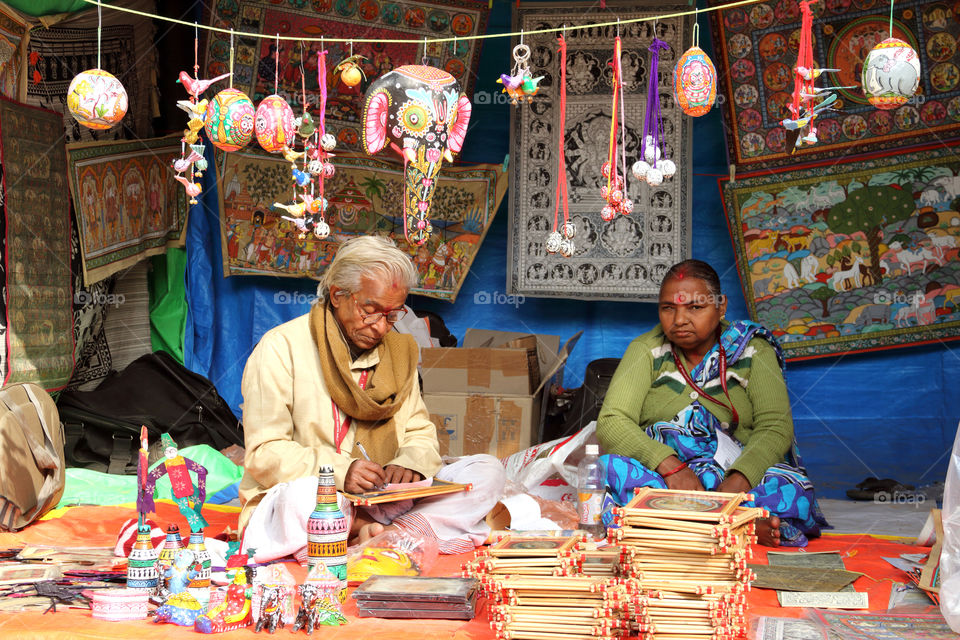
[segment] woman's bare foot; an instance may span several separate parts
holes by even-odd
[[[767,518],[755,520],[756,532],[759,544],[771,547],[776,547],[780,546],[780,519],[776,516],[771,516]]]

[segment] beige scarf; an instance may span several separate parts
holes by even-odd
[[[348,345],[333,314],[331,305],[315,305],[310,314],[311,334],[318,347],[324,380],[331,397],[341,412],[341,420],[349,415],[356,425],[356,442],[361,442],[373,462],[384,465],[396,457],[399,446],[393,417],[400,407],[400,399],[408,395],[412,386],[418,360],[417,346],[412,337],[392,331],[387,333],[376,348],[380,361],[371,374],[364,390],[352,377],[350,366],[352,359]],[[352,456],[358,458],[364,457],[354,446]]]

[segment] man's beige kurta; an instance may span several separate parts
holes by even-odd
[[[243,418],[246,453],[239,495],[244,504],[240,519],[240,528],[244,527],[250,515],[268,489],[274,485],[317,473],[321,465],[333,466],[338,490],[342,490],[346,473],[353,460],[356,427],[353,420],[338,453],[334,437],[335,428],[333,405],[324,381],[318,349],[310,333],[309,313],[266,332],[247,361],[242,380]],[[441,465],[436,429],[421,398],[418,381],[415,380],[407,397],[402,399],[401,407],[394,416],[399,448],[396,457],[389,462],[419,472],[425,477],[435,476]],[[354,379],[359,381],[362,370],[376,366],[380,360],[374,348],[362,354],[350,365]]]

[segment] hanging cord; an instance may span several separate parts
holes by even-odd
[[[321,39],[321,48],[318,58],[318,84],[320,92],[319,117],[319,130],[321,138],[325,131],[325,111],[327,99],[327,87],[326,80],[327,76],[326,65],[326,57],[327,53],[324,47],[323,41]],[[322,186],[321,188],[321,196],[322,194]]]
[[[98,14],[97,37],[97,69],[101,69],[101,44],[102,22],[102,5],[98,5]]]
[[[795,120],[800,118],[800,113],[801,94],[805,92],[807,85],[812,86],[813,80],[807,81],[799,71],[799,67],[804,67],[812,73],[813,62],[812,57],[812,41],[811,37],[813,16],[810,6],[815,0],[801,0],[800,5],[802,15],[800,33],[797,64],[794,70],[794,90],[790,110]]]
[[[616,173],[617,157],[617,125],[619,113],[619,104],[620,82],[618,70],[618,63],[622,50],[622,45],[620,37],[615,37],[614,56],[611,64],[613,71],[613,82],[612,113],[609,137],[609,141],[607,163],[609,169],[607,179],[607,198],[610,198],[611,188],[614,183],[614,177]]]
[[[889,30],[889,37],[893,39],[893,22],[894,4],[894,0],[891,0],[890,7]]]
[[[645,155],[645,151],[648,146],[647,141],[648,136],[652,137],[652,143],[654,147],[652,167],[656,168],[656,151],[659,147],[662,133],[662,123],[660,113],[658,75],[660,51],[669,49],[667,44],[655,36],[653,41],[648,48],[650,52],[650,70],[648,75],[647,100],[647,106],[644,123],[643,134],[641,145],[641,156]]]
[[[624,83],[622,73],[622,58],[618,56],[616,60],[617,74],[620,85],[619,89],[620,107],[620,152],[621,158],[620,173],[624,178],[623,197],[626,199],[626,137],[625,133],[626,129],[625,124],[626,118],[626,114],[624,102]]]
[[[198,26],[196,22],[194,24],[195,31],[194,46],[194,63],[193,67],[194,71],[194,76],[197,80],[199,77],[198,48],[199,35],[198,34]],[[196,100],[199,96],[195,96]]]
[[[560,72],[559,99],[559,144],[558,155],[559,159],[555,197],[555,210],[553,226],[553,232],[558,232],[558,221],[559,213],[562,207],[564,226],[569,222],[568,195],[568,189],[566,169],[564,136],[566,107],[566,62],[567,44],[562,34],[558,39]]]
[[[231,28],[230,39],[230,64],[229,69],[230,73],[229,84],[229,88],[233,88],[234,59],[234,36],[233,31]]]
[[[125,7],[107,4],[102,0],[82,0],[83,2],[100,7],[105,6],[109,9],[156,20],[190,27],[189,22]],[[623,24],[637,24],[659,19],[670,19],[694,15],[695,10],[668,13],[656,16],[647,16],[623,20]],[[705,8],[704,12],[724,11],[760,3],[766,0],[737,0],[732,2]],[[409,39],[396,39],[368,38],[356,40],[361,43],[382,44],[408,44],[413,42]],[[516,32],[459,37],[469,41],[505,38],[513,38],[517,36]],[[589,23],[568,27],[572,31],[601,28],[616,25],[616,21],[609,22]],[[546,28],[528,31],[534,34],[560,34],[561,28]],[[228,34],[231,29],[206,25],[202,28],[207,31]],[[282,40],[318,42],[320,37],[303,38],[284,36]],[[236,34],[242,37],[259,39],[263,37],[261,33],[242,31]],[[347,38],[331,39],[331,42],[344,43],[352,40]],[[435,39],[435,42],[446,42],[453,38]]]
[[[275,49],[275,87],[274,94],[278,94],[279,67],[280,50],[280,46],[279,33],[276,34]]]
[[[699,8],[697,7],[695,11],[695,18],[693,28],[693,46],[699,48],[699,24],[698,20],[699,16]]]

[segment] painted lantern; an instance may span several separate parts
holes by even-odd
[[[253,136],[256,113],[252,101],[242,92],[236,89],[228,88],[216,94],[207,106],[205,121],[205,128],[207,136],[213,145],[222,150],[229,152],[236,151],[244,147],[249,143]]]
[[[452,163],[452,154],[461,151],[472,109],[471,101],[462,93],[458,81],[450,74],[438,68],[420,65],[405,65],[386,73],[371,84],[366,93],[362,118],[364,150],[372,156],[390,143],[403,156],[405,172],[403,215],[405,236],[411,244],[423,245],[432,231],[428,216],[431,200],[443,158]]]
[[[715,67],[708,55],[697,46],[693,46],[681,55],[674,70],[674,98],[681,110],[687,115],[697,117],[707,114],[712,107],[716,97],[716,83],[717,75]]]
[[[67,106],[70,112],[81,125],[97,130],[110,129],[121,121],[128,109],[128,96],[121,82],[110,73],[101,69],[91,69],[79,73],[71,82],[68,89]]]
[[[262,148],[271,153],[279,153],[292,142],[295,131],[294,116],[291,107],[281,96],[274,94],[263,99],[257,109],[255,117],[255,130],[257,139]]]
[[[918,87],[921,69],[918,55],[907,42],[896,38],[888,38],[875,46],[868,54],[864,62],[861,78],[863,90],[870,104],[880,109],[895,109],[905,104],[915,93]]]

